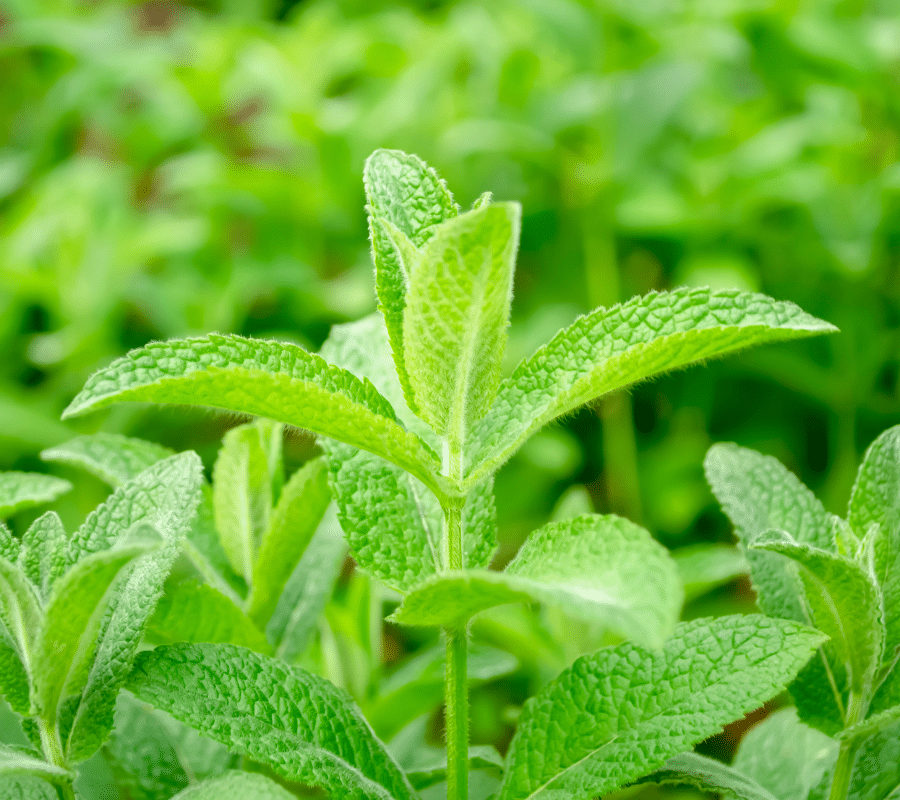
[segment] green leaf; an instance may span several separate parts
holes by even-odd
[[[229,645],[186,644],[160,648],[140,655],[128,687],[138,696],[228,746],[246,754],[291,779],[317,786],[342,798],[371,798],[408,800],[415,795],[406,778],[377,739],[348,695],[323,679],[251,651]]]
[[[845,800],[896,800],[900,791],[900,724],[896,724],[863,741],[856,755]],[[818,785],[810,794],[810,800],[830,800],[830,792],[833,780],[834,770],[833,764]]]
[[[794,561],[799,567],[799,572],[805,591],[805,598],[809,622],[828,636],[831,640],[824,646],[830,660],[839,659],[844,666],[850,688],[859,696],[868,696],[875,671],[880,664],[884,640],[884,629],[881,617],[881,603],[878,590],[871,578],[857,563],[835,554],[797,541],[783,531],[768,531],[750,542],[751,548],[780,554]]]
[[[0,557],[4,558],[11,562],[15,562],[19,558],[21,544],[20,540],[14,536],[4,522],[0,521]]]
[[[874,539],[873,556],[875,574],[883,593],[886,632],[885,655],[891,659],[900,643],[900,426],[895,426],[882,433],[869,448],[860,467],[849,505],[848,522],[861,538],[874,525],[880,526],[880,534]]]
[[[37,752],[21,747],[0,743],[0,777],[15,774],[26,774],[52,782],[61,779],[72,780],[74,773],[46,762]]]
[[[36,519],[23,536],[19,563],[28,578],[38,589],[42,597],[46,597],[49,593],[54,575],[60,574],[64,569],[68,544],[68,536],[61,520],[55,512],[48,512]]]
[[[31,674],[38,630],[40,626],[42,617],[40,601],[31,585],[21,570],[13,564],[0,556],[0,619],[10,638],[9,644],[14,648],[26,675]],[[17,673],[15,666],[11,665],[11,676]],[[18,689],[12,688],[13,694],[18,695]]]
[[[67,481],[52,476],[36,473],[12,472],[0,472],[0,517],[8,517],[22,510],[44,503],[51,502],[72,489],[72,485]]]
[[[295,800],[295,796],[269,778],[257,773],[232,771],[218,777],[209,779],[199,784],[192,786],[173,796],[172,800]]]
[[[779,692],[823,640],[822,634],[786,621],[754,615],[695,621],[683,624],[661,652],[648,652],[628,643],[583,657],[525,705],[506,759],[507,771],[498,800],[583,800],[612,790],[662,767],[667,760],[720,730],[721,726],[751,711]]]
[[[248,613],[260,626],[269,621],[287,582],[310,542],[331,500],[326,460],[318,458],[309,462],[293,474],[285,486],[273,511],[268,529],[264,533],[253,568]]]
[[[784,796],[775,796],[754,780],[722,762],[694,753],[683,753],[668,760],[663,768],[640,780],[640,782],[688,786],[732,800],[787,800]]]
[[[111,494],[104,503],[97,507],[70,539],[65,565],[68,569],[85,556],[108,549],[118,542],[125,541],[134,530],[145,530],[148,526],[157,531],[165,540],[172,541],[179,539],[185,534],[195,514],[200,498],[200,489],[202,482],[202,464],[195,452],[188,451],[157,462]]]
[[[0,693],[6,700],[14,711],[23,716],[29,714],[30,698],[30,692],[29,679],[16,648],[10,643],[2,640],[3,636],[0,640]]]
[[[836,737],[841,740],[863,739],[876,734],[900,722],[900,706],[895,706],[871,715],[864,720],[841,731]]]
[[[837,757],[838,745],[832,738],[800,721],[795,708],[786,708],[775,712],[753,727],[743,736],[732,766],[741,773],[756,781],[780,800],[805,800]]]
[[[612,391],[664,372],[754,345],[809,336],[836,330],[833,326],[812,317],[790,303],[776,301],[762,295],[737,291],[683,288],[636,298],[611,309],[599,309],[582,317],[517,367],[512,376],[501,384],[496,402],[487,416],[475,427],[471,439],[483,444],[473,451],[465,472],[472,483],[495,470],[534,433],[550,421]]]
[[[147,634],[149,640],[156,644],[173,644],[179,642],[190,642],[231,643],[249,648],[266,655],[272,651],[264,635],[249,618],[229,599],[210,586],[187,581],[171,587],[161,599],[149,623]]]
[[[234,571],[251,584],[257,551],[264,535],[269,527],[271,512],[274,501],[270,468],[269,447],[273,425],[265,420],[259,420],[234,428],[226,433],[213,470],[213,504],[215,524],[223,548]],[[283,426],[277,425],[277,437],[280,445]]]
[[[406,302],[406,293],[416,249],[426,243],[437,225],[457,215],[458,208],[444,182],[419,157],[394,150],[376,150],[367,160],[363,172],[379,309],[383,313],[398,374],[408,401],[413,406],[404,359],[403,313]]]
[[[163,586],[178,552],[176,545],[170,545],[161,551],[145,555],[134,561],[126,578],[117,585],[102,620],[94,655],[66,742],[66,756],[71,764],[87,759],[103,744],[113,725],[116,698],[130,671],[145,628],[163,592]]]
[[[38,709],[51,724],[56,721],[60,702],[65,696],[81,689],[83,673],[99,633],[105,598],[112,584],[126,565],[149,549],[146,544],[135,544],[91,554],[80,561],[55,584],[48,600],[41,629],[35,647],[34,674],[34,699]]]
[[[16,800],[58,800],[59,796],[55,787],[42,779],[29,776],[0,776],[0,796],[12,798]]]
[[[45,450],[40,454],[43,460],[81,468],[113,487],[118,488],[136,477],[144,470],[157,462],[174,455],[174,451],[161,445],[140,439],[114,434],[101,432],[77,437],[59,445]]]
[[[518,203],[499,203],[457,216],[435,228],[408,283],[409,288],[403,317],[404,359],[414,399],[413,406],[437,433],[446,434],[463,446],[474,423],[485,415],[493,402],[500,380],[500,367],[506,344],[521,213]]]
[[[71,417],[121,401],[144,401],[208,406],[265,417],[328,436],[378,454],[402,467],[436,490],[443,488],[436,457],[423,442],[396,422],[392,408],[373,386],[294,345],[268,341],[257,341],[234,336],[211,335],[201,338],[150,344],[123,357],[93,376],[63,415]]]
[[[673,629],[681,609],[682,591],[675,566],[665,549],[643,528],[617,516],[585,515],[568,521],[548,524],[531,535],[504,573],[474,570],[444,573],[411,590],[391,619],[401,624],[442,626],[463,624],[475,613],[502,603],[539,601],[560,606],[571,614],[592,621],[600,620],[621,635],[651,646],[660,646]]]
[[[749,570],[749,565],[745,556],[740,550],[729,545],[700,543],[679,548],[671,553],[679,572],[684,587],[686,603],[693,600],[724,584],[728,583],[746,574]]]
[[[268,639],[274,644],[277,656],[291,664],[304,652],[335,587],[347,550],[343,535],[332,507],[325,515],[300,561],[287,582],[266,629]]]

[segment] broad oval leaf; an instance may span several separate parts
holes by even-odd
[[[14,472],[0,472],[0,517],[7,517],[22,510],[44,503],[51,502],[72,489],[72,485],[67,481],[53,476],[36,473]]]
[[[235,771],[231,771],[221,776],[209,779],[185,789],[172,797],[172,800],[295,800],[295,796],[275,782],[261,774]]]
[[[66,442],[45,450],[40,454],[43,460],[81,468],[115,488],[123,485],[157,462],[174,455],[174,450],[155,443],[117,434],[100,432],[93,434],[78,436]]]
[[[637,298],[609,309],[602,308],[582,317],[517,367],[512,376],[502,383],[492,410],[474,429],[471,439],[483,443],[471,455],[465,473],[473,483],[495,470],[535,432],[545,424],[605,394],[658,374],[757,344],[793,339],[835,331],[834,326],[815,318],[790,303],[747,292],[682,288]]]
[[[463,448],[473,424],[486,414],[494,400],[500,379],[500,367],[506,343],[522,208],[516,203],[499,203],[460,215],[438,226],[423,250],[415,273],[410,276],[403,321],[405,363],[417,411],[438,433],[446,434]]]
[[[533,533],[503,573],[475,570],[444,573],[418,586],[409,593],[391,619],[402,624],[446,626],[464,623],[475,613],[502,603],[539,601],[560,606],[569,613],[593,621],[601,621],[621,635],[650,646],[660,646],[673,629],[681,609],[683,594],[675,565],[667,551],[644,529],[618,516],[585,515],[565,522],[551,523]]]
[[[320,787],[337,796],[357,800],[410,800],[416,795],[405,776],[374,734],[348,695],[320,677],[238,647],[228,645],[186,644],[158,648],[140,655],[128,687],[142,699],[166,711],[196,729],[270,767],[286,777]]]
[[[248,339],[236,336],[211,335],[201,338],[152,343],[121,358],[94,374],[63,414],[69,418],[120,401],[141,401],[209,406],[272,419],[343,441],[381,456],[403,468],[439,492],[443,484],[435,456],[420,439],[397,423],[390,405],[372,385],[292,344]]]
[[[579,659],[525,706],[506,759],[507,771],[498,800],[582,800],[604,794],[664,766],[666,761],[720,730],[723,725],[751,711],[779,692],[824,639],[820,633],[787,621],[753,615],[694,621],[683,624],[661,652],[646,651],[626,643]]]

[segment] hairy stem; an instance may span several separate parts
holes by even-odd
[[[69,769],[64,756],[59,733],[55,725],[51,725],[42,718],[38,718],[37,723],[44,757],[47,762],[56,766]],[[76,800],[76,796],[72,782],[61,777],[56,785],[60,800]]]
[[[842,741],[839,752],[828,800],[846,800],[849,790],[849,786],[856,755],[862,740],[858,736],[854,738]],[[845,727],[850,727],[860,722],[865,715],[868,704],[863,697],[851,692],[848,702],[846,722]]]

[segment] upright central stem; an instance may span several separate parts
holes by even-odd
[[[468,724],[467,665],[467,625],[458,626],[449,626],[444,629],[446,640],[445,691],[445,719],[447,750],[447,800],[468,800]],[[464,567],[462,525],[463,501],[456,499],[446,503],[443,508],[445,520],[444,554],[446,569],[459,570]],[[459,483],[462,476],[462,455],[460,442],[449,436],[446,465],[448,477]]]
[[[855,758],[861,742],[859,738],[845,739],[841,744],[829,795],[829,800],[846,800],[849,790]],[[851,691],[848,703],[845,728],[849,728],[858,723],[864,718],[868,704],[859,694]]]
[[[58,731],[55,725],[51,725],[44,719],[40,717],[36,720],[45,759],[55,766],[67,768]],[[68,779],[61,779],[56,788],[61,800],[77,800],[72,782]]]

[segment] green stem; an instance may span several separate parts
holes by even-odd
[[[51,725],[44,719],[38,717],[37,722],[44,757],[47,762],[56,766],[68,769],[58,731],[55,725]],[[61,777],[56,785],[61,800],[76,800],[76,796],[72,782]]]
[[[828,800],[846,800],[848,794],[855,758],[862,740],[856,737],[842,741],[839,752]],[[848,702],[845,727],[849,728],[861,721],[865,714],[868,703],[859,695],[851,692]]]

